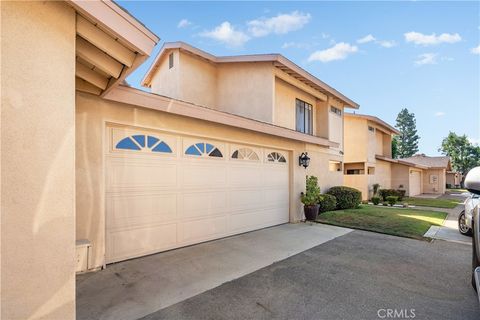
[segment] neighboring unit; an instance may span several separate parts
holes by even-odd
[[[428,166],[417,164],[401,159],[392,159],[391,141],[393,136],[400,133],[396,129],[377,117],[366,115],[346,113],[345,120],[344,184],[357,189],[361,191],[363,200],[369,199],[373,194],[373,184],[379,184],[381,189],[396,189],[405,190],[407,196],[414,196],[422,193],[424,188],[422,184],[424,169],[428,169]]]
[[[411,163],[415,165],[424,167],[423,171],[422,188],[422,193],[433,194],[444,194],[446,190],[446,180],[447,172],[452,171],[450,157],[446,156],[437,156],[431,157],[424,154],[418,154],[408,158],[399,159],[399,161],[405,161]]]
[[[446,187],[449,188],[456,188],[461,187],[462,178],[462,174],[458,172],[454,171],[447,171],[446,174]]]

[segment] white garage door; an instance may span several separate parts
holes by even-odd
[[[114,127],[107,130],[109,144],[106,157],[106,259],[108,263],[188,245],[239,233],[288,222],[289,218],[289,176],[287,152],[210,140]]]
[[[421,172],[419,171],[411,171],[410,174],[409,192],[409,196],[413,196],[417,195],[421,193]]]

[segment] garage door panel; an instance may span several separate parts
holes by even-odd
[[[264,190],[263,195],[263,200],[266,206],[273,206],[282,208],[283,207],[288,206],[289,202],[289,189],[282,186],[280,187],[274,188],[268,188]]]
[[[223,186],[227,183],[226,174],[226,169],[225,165],[220,163],[216,165],[215,164],[201,165],[195,165],[188,163],[184,165],[182,172],[182,182],[184,187],[188,187],[192,188],[199,187],[203,188],[212,186],[215,187]],[[201,159],[196,160],[199,161],[206,161]]]
[[[227,228],[227,216],[211,218],[187,221],[181,224],[181,237],[180,241],[187,243],[204,241],[209,239],[216,238],[220,237],[226,234]]]
[[[107,175],[107,191],[112,191],[123,188],[136,189],[140,189],[144,190],[150,188],[158,187],[169,188],[174,188],[177,184],[177,165],[174,161],[169,163],[163,162],[156,163],[148,162],[141,162],[131,161],[125,162],[114,160],[109,165],[109,169]]]
[[[230,168],[229,184],[233,187],[254,187],[261,186],[262,184],[261,178],[263,174],[263,170],[262,166],[258,165],[244,165],[246,166],[235,165]]]
[[[421,194],[421,173],[418,171],[413,171],[410,173],[409,188],[409,196],[413,196]]]
[[[237,189],[229,193],[230,199],[230,207],[233,211],[254,209],[262,206],[263,200],[263,196],[261,191],[257,188],[253,188],[248,190],[239,190]]]
[[[226,212],[227,204],[227,192],[216,192],[199,192],[189,193],[187,192],[182,194],[180,200],[183,205],[182,209],[182,213],[180,218],[195,218],[221,214]]]
[[[107,195],[106,208],[107,212],[111,212],[107,217],[107,223],[110,228],[120,228],[132,226],[146,226],[157,223],[175,221],[177,217],[177,198],[176,194],[149,194],[141,195],[120,193],[116,195]]]
[[[245,151],[248,147],[215,141],[214,145],[220,149],[224,157],[211,157],[206,153],[198,155],[185,153],[185,148],[164,156],[152,153],[153,149],[147,144],[137,153],[133,150],[118,150],[110,145],[106,149],[106,255],[108,263],[219,238],[226,236],[288,222],[289,218],[289,173],[288,164],[283,161],[288,158],[287,153],[281,152],[285,158],[276,157],[268,160],[262,160],[269,151],[259,147],[254,148],[256,157],[250,158],[251,153]],[[208,152],[205,139],[195,138],[186,138],[179,135],[169,142],[172,147],[181,146],[190,146],[193,142],[199,143],[202,151]],[[230,159],[231,155],[227,150],[239,149],[234,159]],[[112,143],[123,140],[121,133],[114,139],[106,140]],[[132,129],[124,132],[136,137],[136,131]],[[146,130],[140,130],[145,137],[152,135]]]
[[[230,216],[229,227],[229,232],[232,233],[245,232],[265,227],[288,222],[288,208],[287,210],[287,214],[285,214],[285,209],[270,209],[272,210],[264,209],[260,209],[262,210],[248,211],[243,213],[233,214]]]
[[[138,228],[109,233],[107,242],[109,249],[107,252],[107,261],[112,262],[117,261],[131,257],[138,256],[167,249],[173,246],[177,243],[177,224],[168,224],[169,225],[146,226],[148,227]]]
[[[289,177],[288,172],[286,166],[280,165],[276,166],[270,166],[270,168],[268,168],[264,169],[264,185],[267,186],[288,186]]]

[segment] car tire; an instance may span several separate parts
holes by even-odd
[[[465,211],[462,211],[459,216],[458,219],[458,229],[461,234],[467,236],[472,236],[472,230],[466,225],[465,216]]]

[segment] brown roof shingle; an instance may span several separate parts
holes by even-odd
[[[415,164],[426,166],[432,168],[444,168],[448,170],[450,170],[450,157],[446,156],[437,156],[433,157],[427,156],[423,154],[419,154],[411,157],[399,159],[408,162]]]

